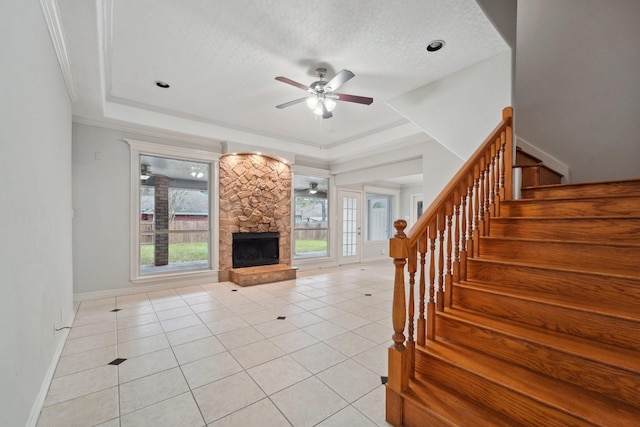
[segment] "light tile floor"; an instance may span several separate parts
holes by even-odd
[[[38,426],[99,426],[103,427],[182,426],[387,426],[384,417],[384,387],[380,378],[387,375],[387,349],[391,342],[391,305],[393,281],[393,264],[389,262],[300,272],[297,279],[243,288],[227,282],[88,301],[76,304],[77,312],[39,419]],[[127,359],[118,365],[108,364],[117,358]]]

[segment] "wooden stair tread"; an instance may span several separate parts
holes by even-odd
[[[599,197],[569,198],[557,198],[535,199],[535,198],[501,201],[501,206],[500,217],[507,217],[518,216],[518,214],[524,214],[532,218],[552,215],[556,216],[565,215],[577,217],[580,216],[607,216],[622,215],[633,216],[638,215],[640,204],[640,196],[603,196]]]
[[[601,242],[606,243],[614,241],[619,243],[628,242],[632,244],[640,239],[640,217],[618,216],[602,216],[598,217],[586,216],[575,217],[571,216],[561,217],[499,217],[491,219],[491,235],[495,237],[501,236],[517,238],[550,239],[569,239],[584,242]]]
[[[509,286],[502,286],[498,284],[473,280],[468,280],[454,284],[457,286],[463,286],[470,287],[481,290],[485,292],[525,299],[554,306],[592,313],[634,321],[640,321],[640,313],[637,308],[625,307],[613,302],[603,301],[597,304],[594,303],[570,301],[556,297],[552,294],[531,292],[526,290],[519,289],[517,290]]]
[[[540,161],[539,163],[525,164],[514,164],[513,167],[516,168],[543,168],[556,175],[560,177],[563,177],[564,175],[552,169]],[[554,184],[548,184],[551,185],[556,185]]]
[[[640,178],[630,178],[632,179],[614,180],[609,181],[587,182],[578,183],[562,184],[556,184],[545,186],[539,186],[542,187],[551,187],[555,188],[560,187],[572,188],[591,187],[615,186],[622,185],[637,185],[640,189]]]
[[[482,236],[480,241],[502,243],[512,243],[521,245],[517,249],[522,252],[531,249],[536,245],[540,245],[544,244],[547,248],[562,248],[566,249],[571,248],[571,252],[578,254],[582,253],[583,258],[585,254],[584,248],[590,248],[601,252],[605,249],[617,250],[617,252],[631,252],[635,255],[640,254],[640,244],[612,240],[608,241],[597,241],[593,242],[589,241],[564,240],[546,239],[522,238]],[[614,274],[627,275],[633,277],[640,277],[640,267],[633,261],[636,257],[618,257],[617,259],[623,261],[624,266],[619,265],[612,267],[608,264],[604,266],[600,264],[580,265],[579,270],[586,271],[598,272],[608,274]],[[567,263],[561,263],[548,261],[542,261],[535,257],[531,265],[542,265],[546,262],[549,265],[571,268]],[[480,258],[489,259],[503,259],[502,254],[496,255],[487,254],[486,249],[480,251]],[[562,258],[555,259],[562,261]],[[567,257],[564,259],[571,259]]]
[[[498,259],[491,259],[478,257],[471,259],[475,262],[489,262],[497,264],[501,264],[507,266],[517,266],[526,267],[543,268],[546,270],[554,271],[560,273],[564,272],[577,273],[592,276],[601,277],[603,281],[611,277],[638,281],[638,286],[640,286],[640,276],[636,275],[628,275],[618,272],[620,271],[611,272],[591,271],[587,271],[580,269],[575,269],[567,267],[551,265],[547,266],[532,263],[516,261],[506,261]]]
[[[579,199],[589,197],[597,197],[606,195],[611,196],[617,195],[621,196],[640,195],[640,179],[629,179],[627,180],[598,182],[594,182],[567,184],[554,184],[525,187],[522,188],[522,197],[525,199],[544,199],[558,197],[569,197]]]
[[[403,392],[403,397],[413,400],[421,406],[436,414],[447,422],[453,426],[470,426],[479,425],[497,427],[514,427],[516,423],[490,409],[474,403],[446,387],[429,382],[428,375],[416,372],[414,378],[410,379],[408,391]]]
[[[588,196],[581,198],[562,196],[564,197],[548,197],[543,199],[525,198],[501,201],[501,204],[529,204],[533,203],[538,204],[547,204],[555,202],[573,202],[596,201],[607,200],[612,201],[621,199],[634,201],[639,199],[640,196],[630,195],[626,196],[614,195],[604,195],[600,196]],[[557,185],[550,185],[546,187],[551,187],[568,185],[570,184],[561,184]]]
[[[631,216],[627,215],[598,216],[538,216],[534,217],[526,216],[520,216],[498,217],[491,218],[491,221],[505,221],[516,220],[536,222],[539,221],[576,221],[593,220],[597,221],[614,220],[636,220],[640,219],[640,212],[636,212],[636,215]]]
[[[520,324],[503,319],[493,318],[489,316],[473,313],[466,310],[450,309],[444,312],[439,312],[438,315],[448,316],[460,321],[468,322],[524,340],[534,342],[541,345],[568,353],[604,363],[616,367],[640,374],[640,359],[637,352],[601,343],[594,345],[593,341],[549,330],[542,330],[538,328]]]
[[[596,425],[607,426],[636,426],[640,416],[640,409],[582,389],[578,387],[543,375],[452,343],[436,341],[429,341],[426,346],[415,347],[418,353],[423,352],[505,387],[529,398],[579,419]],[[416,360],[416,367],[420,369],[420,360]],[[429,372],[424,372],[427,377]]]
[[[640,248],[640,244],[635,243],[623,242],[613,239],[606,242],[597,241],[597,242],[570,240],[545,239],[523,238],[516,238],[504,236],[495,237],[491,236],[482,236],[481,239],[503,240],[508,241],[508,240],[516,242],[517,241],[542,242],[553,243],[561,243],[568,244],[585,245],[604,246],[621,247],[625,247]]]

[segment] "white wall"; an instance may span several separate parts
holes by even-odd
[[[72,295],[71,184],[71,103],[38,1],[4,1],[0,6],[0,40],[2,87],[0,91],[0,209],[2,216],[0,223],[0,287],[3,295],[0,301],[0,401],[1,425],[20,426],[35,422],[66,333],[54,333],[54,322],[69,324],[73,316]]]
[[[515,127],[517,136],[570,166],[572,182],[610,180],[640,177],[640,59],[638,44],[640,37],[640,0],[518,0],[518,10],[515,97]]]
[[[130,287],[129,276],[129,235],[130,199],[129,192],[130,158],[129,146],[123,139],[121,132],[83,125],[73,124],[73,204],[74,210],[73,229],[74,293],[92,292]]]
[[[130,149],[124,138],[190,148],[196,148],[192,143],[110,129],[83,124],[73,123],[73,206],[74,210],[73,237],[74,291],[78,299],[145,291],[147,286],[159,286],[159,282],[135,286],[130,280]],[[210,279],[184,279],[160,282],[165,287],[199,283]],[[219,152],[220,148],[218,143],[212,141],[209,148],[198,144],[197,148]]]
[[[511,105],[511,51],[506,51],[389,101],[389,105],[458,157],[466,160],[490,133],[501,120],[503,107]]]
[[[444,188],[455,174],[463,165],[464,161],[441,145],[436,143],[432,143],[424,147],[423,162],[423,190],[424,210],[426,210],[431,203]]]

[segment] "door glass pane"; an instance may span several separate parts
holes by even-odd
[[[367,233],[366,235],[367,241],[377,241],[386,240],[391,237],[392,222],[391,210],[393,197],[389,195],[371,194],[367,194],[366,199],[367,197]]]
[[[142,155],[140,159],[141,172],[140,187],[140,274],[145,275],[187,270],[205,269],[210,267],[210,221],[209,164],[205,163]]]
[[[357,255],[357,199],[352,197],[344,196],[343,199],[343,212],[342,219],[343,217],[342,235],[342,256],[352,256]]]

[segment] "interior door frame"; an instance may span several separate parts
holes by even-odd
[[[346,189],[338,189],[338,218],[337,259],[339,265],[358,263],[362,261],[363,237],[362,233],[363,215],[363,192],[358,190]],[[356,230],[355,243],[356,255],[343,255],[344,223],[344,200],[345,196],[356,198]]]

